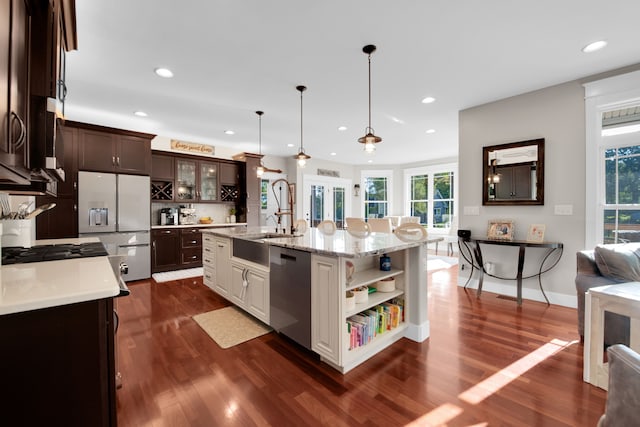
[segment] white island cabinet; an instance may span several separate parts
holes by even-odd
[[[311,299],[310,304],[311,334],[311,348],[325,362],[344,374],[403,337],[422,343],[429,336],[426,263],[426,245],[441,238],[419,241],[403,241],[393,234],[373,233],[365,237],[353,236],[341,230],[330,236],[324,235],[316,229],[311,229],[301,236],[275,236],[265,228],[206,230],[215,237],[214,241],[225,241],[223,254],[215,254],[216,274],[215,284],[212,289],[264,322],[269,324],[269,267],[232,256],[234,238],[255,240],[259,238],[268,245],[311,252]],[[380,280],[393,278],[393,289],[368,293],[366,299],[352,307],[347,304],[347,292],[376,286]],[[391,258],[391,269],[387,271],[380,270],[380,258],[384,253]],[[221,290],[219,283],[226,274],[230,287]],[[224,265],[231,269],[228,273],[220,272]]]

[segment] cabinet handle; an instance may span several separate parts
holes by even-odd
[[[211,275],[206,274],[205,276],[207,279],[211,279]]]
[[[26,139],[26,127],[23,120],[22,120],[18,114],[13,111],[11,113],[11,120],[12,122],[15,118],[17,120],[20,126],[20,133],[16,141],[12,142],[14,149],[15,150],[19,149],[24,143]]]
[[[116,160],[115,156],[112,156],[112,165],[115,166],[116,164]]]
[[[197,257],[196,255],[195,255],[190,258],[195,260]]]
[[[78,209],[77,204],[75,204],[73,205],[73,209],[76,213]]]
[[[192,240],[191,243],[191,244],[195,244],[198,242],[196,240]]]
[[[166,230],[164,231],[163,232],[163,233],[168,234],[172,233],[171,232],[170,230]]]
[[[224,248],[224,245],[220,244],[218,244],[217,247],[220,248]]]
[[[120,156],[116,157],[116,162],[117,166],[120,166],[120,157],[118,157]]]
[[[75,180],[73,184],[73,189],[76,190],[77,190],[77,183]]]
[[[209,252],[211,252],[210,249],[206,248],[205,247],[204,251]]]

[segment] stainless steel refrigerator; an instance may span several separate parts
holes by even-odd
[[[144,176],[79,171],[78,176],[78,223],[80,237],[97,237],[105,246],[108,252],[113,255],[126,255],[129,271],[123,276],[126,281],[150,278],[150,177]]]

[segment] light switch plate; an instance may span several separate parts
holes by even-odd
[[[479,206],[464,206],[464,215],[471,216],[471,215],[475,215],[475,216],[479,215]]]
[[[569,204],[567,205],[555,205],[554,208],[554,214],[557,215],[573,215],[573,206]]]

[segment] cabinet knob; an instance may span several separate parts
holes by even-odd
[[[170,230],[166,230],[164,231],[163,232],[163,233],[168,234],[172,233],[171,232]]]
[[[192,240],[191,243],[191,244],[195,244],[198,242],[196,240]]]

